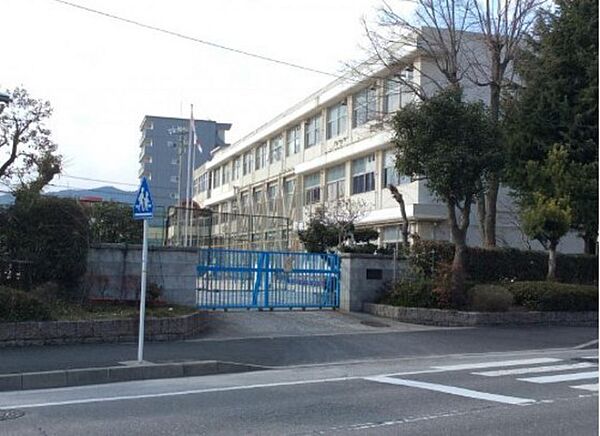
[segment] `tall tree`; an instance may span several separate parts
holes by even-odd
[[[523,63],[518,70],[524,85],[517,93],[517,97],[510,108],[506,124],[508,130],[510,167],[508,173],[510,186],[522,194],[530,188],[528,166],[533,162],[544,162],[553,146],[558,143],[563,147],[570,166],[577,168],[577,177],[570,181],[567,194],[571,216],[571,226],[578,231],[585,242],[586,253],[594,253],[598,231],[598,7],[597,0],[556,0],[556,11],[541,14],[536,24],[534,36],[529,42]]]
[[[56,153],[57,147],[50,137],[51,131],[47,128],[46,123],[52,113],[52,107],[48,101],[32,98],[24,88],[17,88],[7,93],[10,98],[10,103],[0,114],[0,182],[9,186],[39,192],[60,171],[61,157]]]
[[[467,76],[475,84],[489,89],[489,106],[491,119],[496,125],[501,121],[501,97],[504,90],[511,90],[514,86],[515,63],[518,62],[522,43],[527,36],[535,19],[535,11],[548,0],[475,0],[468,12],[472,30],[479,33],[473,37],[476,44],[467,44],[469,69]],[[501,175],[498,171],[490,174],[484,182],[484,189],[477,201],[478,212],[484,247],[496,247],[496,228],[497,206]],[[498,146],[503,148],[503,142],[499,139]]]
[[[457,307],[465,303],[464,284],[464,262],[471,207],[481,186],[481,179],[497,169],[498,156],[494,139],[495,133],[488,112],[482,103],[468,103],[463,101],[460,91],[449,89],[419,104],[411,104],[400,110],[394,118],[394,142],[397,147],[397,166],[400,173],[419,175],[426,178],[428,187],[435,196],[446,204],[453,241],[455,245],[450,292],[451,303]]]

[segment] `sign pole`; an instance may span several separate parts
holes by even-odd
[[[139,363],[143,362],[144,340],[145,314],[146,292],[147,267],[148,249],[147,231],[148,229],[148,220],[144,219],[143,222],[143,240],[142,255],[141,278],[140,305],[139,335],[138,342],[138,361]]]
[[[139,322],[138,353],[137,357],[138,363],[143,362],[145,316],[147,277],[148,249],[148,220],[153,218],[153,203],[148,184],[146,178],[142,178],[133,209],[133,218],[143,220],[142,264],[141,269],[140,307]]]

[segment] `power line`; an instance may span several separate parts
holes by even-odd
[[[142,22],[119,16],[113,14],[63,0],[50,0],[57,3],[96,14],[101,16],[137,26],[143,28],[159,32],[219,49],[277,64],[301,70],[328,76],[332,77],[339,78],[339,75],[294,63],[231,47],[210,41],[194,37],[156,26],[143,23]]]

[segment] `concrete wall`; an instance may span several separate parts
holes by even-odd
[[[88,253],[88,265],[85,282],[86,289],[90,297],[103,298],[137,299],[139,294],[141,269],[141,245],[113,244],[98,244],[92,246]],[[168,247],[150,247],[148,263],[148,284],[155,283],[163,288],[162,298],[169,303],[187,305],[195,305],[196,270],[198,258],[197,250],[192,248]]]
[[[345,311],[362,311],[364,303],[376,302],[379,298],[389,287],[394,279],[394,259],[390,256],[380,256],[376,255],[343,253],[341,259],[340,310]],[[396,260],[396,279],[408,274],[408,263],[403,260]]]

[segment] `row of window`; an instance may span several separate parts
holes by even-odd
[[[304,204],[308,205],[321,202],[325,193],[327,201],[334,201],[346,196],[346,164],[341,164],[334,167],[328,168],[325,173],[325,191],[322,193],[321,173],[317,172],[304,176],[304,193]],[[364,157],[356,159],[351,162],[351,195],[375,191],[375,178],[376,162],[374,153]],[[261,205],[266,201],[271,211],[278,196],[279,188],[276,182],[268,183],[265,191],[262,185],[255,187],[250,191],[246,191],[241,194],[241,208],[245,209],[250,206],[248,199],[252,198],[254,205]],[[384,153],[384,166],[382,176],[382,186],[384,187],[390,184],[398,185],[412,182],[411,178],[406,176],[400,176],[395,167],[395,155],[393,150],[389,150]],[[286,204],[289,204],[294,194],[296,181],[293,177],[284,180],[281,191],[287,200]],[[206,174],[199,179],[199,189],[206,189],[208,179]]]
[[[265,167],[282,160],[284,151],[286,156],[291,156],[299,152],[301,148],[301,125],[299,124],[272,139],[237,157],[231,163],[227,163],[211,172],[210,181],[210,188],[215,188]],[[378,110],[377,89],[374,85],[360,91],[352,96],[352,128],[357,127],[377,118]],[[348,120],[348,108],[345,100],[326,109],[326,115],[325,138],[329,139],[339,136],[347,132]],[[392,78],[385,80],[383,95],[383,113],[392,113],[399,109],[402,103],[401,97],[403,90],[399,80]],[[320,143],[322,139],[321,114],[317,114],[304,122],[304,147],[309,148]],[[357,189],[369,189],[371,182],[367,176],[363,182],[357,182]],[[411,75],[407,80],[412,80]],[[209,188],[204,185],[204,190]],[[412,75],[412,71],[406,74]]]

